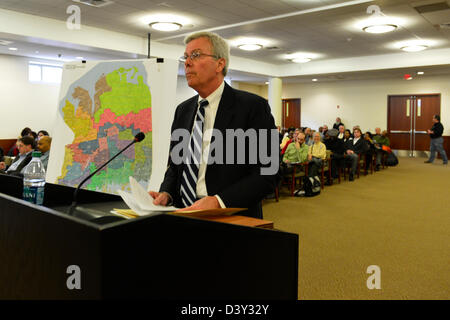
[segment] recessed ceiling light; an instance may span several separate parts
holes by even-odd
[[[312,59],[308,57],[299,57],[291,59],[292,62],[297,63],[305,63],[311,61]]]
[[[423,75],[425,73],[421,71],[420,71],[416,73],[419,75]]]
[[[40,51],[35,51],[36,54],[40,53],[38,52]]]
[[[400,48],[401,50],[409,52],[417,52],[425,50],[425,49],[429,47],[425,45],[412,45],[408,46],[405,46]]]
[[[370,25],[362,28],[363,31],[376,34],[385,33],[393,31],[397,28],[397,26],[393,24],[379,24],[375,25]]]
[[[246,43],[248,44],[241,44],[237,46],[239,49],[247,51],[253,51],[260,50],[263,46],[260,44],[250,43]]]
[[[181,29],[182,25],[180,23],[174,22],[163,22],[157,21],[159,22],[154,22],[149,24],[150,27],[156,30],[161,31],[167,32],[176,31],[180,29]]]
[[[84,57],[79,56],[77,57],[76,58],[76,59],[81,60],[85,59],[84,58]]]
[[[264,83],[267,85],[270,83],[267,81]]]
[[[311,80],[313,81],[314,82],[315,82],[319,80],[315,78]]]
[[[7,49],[9,49],[9,50],[13,51],[17,51],[18,49],[19,48],[11,47]]]

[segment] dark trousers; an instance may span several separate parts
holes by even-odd
[[[338,171],[339,169],[344,167],[344,164],[345,158],[343,154],[334,154],[332,155],[331,168],[332,176],[333,178],[337,178],[338,176]]]
[[[358,154],[354,153],[355,154],[347,154],[345,158],[345,162],[350,164],[351,166],[351,175],[354,175],[356,172],[358,161]]]
[[[319,168],[320,170],[322,166],[322,159],[316,158],[313,157],[311,161],[309,161],[308,166],[308,177],[310,177],[317,176],[319,172]]]

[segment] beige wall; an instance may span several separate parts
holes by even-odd
[[[233,82],[233,87],[237,89],[253,93],[258,95],[266,99],[268,99],[268,86],[266,85],[258,85],[250,84],[242,82],[236,82],[238,83]]]
[[[53,84],[32,83],[28,81],[28,61],[33,59],[26,58],[9,55],[0,55],[0,111],[2,115],[2,120],[0,128],[0,139],[8,139],[17,138],[24,127],[28,127],[37,132],[40,130],[47,130],[52,135],[52,131],[57,110],[57,105],[59,90],[59,85]]]
[[[441,93],[441,119],[445,129],[444,134],[450,136],[450,76],[437,76],[429,77],[425,76],[421,78],[417,77],[409,81],[399,79],[354,81],[344,81],[323,83],[291,84],[283,83],[282,98],[301,98],[301,118],[302,126],[308,126],[316,129],[323,124],[332,125],[338,115],[342,120],[347,127],[359,124],[363,131],[372,130],[378,126],[384,129],[387,125],[387,96],[398,94]],[[430,118],[430,128],[432,123]]]

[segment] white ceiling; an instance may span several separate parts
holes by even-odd
[[[113,4],[99,8],[78,4],[70,0],[0,0],[0,8],[65,21],[69,15],[65,12],[69,5],[76,4],[81,8],[81,24],[146,38],[148,32],[152,32],[152,40],[166,44],[183,45],[184,34],[199,30],[213,28],[226,39],[232,40],[239,36],[259,37],[268,40],[267,46],[277,46],[276,50],[263,49],[255,52],[244,52],[232,46],[232,56],[247,58],[275,65],[286,65],[285,54],[301,51],[318,54],[317,61],[323,60],[382,55],[401,52],[395,45],[401,41],[420,39],[432,41],[432,49],[450,48],[450,29],[439,28],[440,23],[450,23],[450,9],[419,13],[414,7],[426,4],[450,1],[442,0],[419,1],[411,0],[367,1],[363,3],[334,8],[329,7],[346,4],[350,1],[326,0],[223,0],[219,1],[207,0],[114,0]],[[370,16],[366,13],[367,6],[375,4],[379,6],[384,14],[401,20],[400,26],[396,31],[385,34],[368,34],[357,28],[356,23]],[[182,15],[190,19],[190,26],[185,26],[179,31],[171,33],[159,32],[150,28],[139,20],[143,17],[154,13],[169,13]],[[129,58],[118,52],[97,52],[97,57],[112,58]],[[87,55],[88,48],[75,48],[74,52],[67,51],[65,55],[70,56]],[[39,49],[29,46],[29,52],[45,51],[44,46]],[[55,47],[49,46],[49,55],[56,55],[52,51]],[[303,12],[315,8],[319,11],[310,13]],[[282,18],[277,16],[290,14],[294,16]],[[5,48],[0,47],[0,53],[4,53]],[[96,52],[91,52],[93,61]],[[301,76],[292,79],[302,80]],[[255,77],[265,80],[264,76]],[[6,39],[0,33],[0,39]],[[252,21],[258,19],[264,21]]]

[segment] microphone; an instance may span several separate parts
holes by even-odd
[[[92,173],[85,178],[78,186],[74,192],[73,197],[73,199],[71,207],[71,213],[73,209],[77,204],[77,198],[78,192],[82,185],[93,176],[107,165],[126,150],[132,145],[137,142],[141,142],[145,138],[145,134],[141,132],[140,132],[135,135],[134,140],[121,150],[115,155],[105,163]]]

